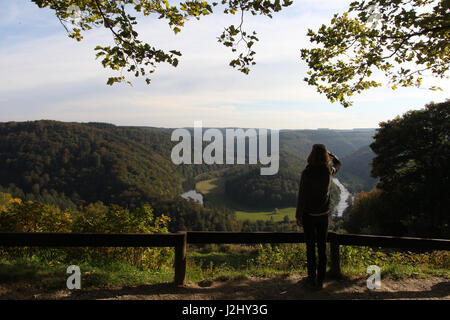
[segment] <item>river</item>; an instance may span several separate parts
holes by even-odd
[[[333,178],[333,182],[337,185],[340,190],[340,200],[336,207],[333,209],[333,213],[338,217],[342,217],[344,211],[348,206],[348,200],[351,195],[350,193],[345,187],[337,178]],[[191,199],[198,202],[202,205],[203,205],[203,196],[195,190],[191,190],[182,194],[181,197],[185,199]]]
[[[182,194],[181,197],[185,199],[191,199],[198,202],[202,205],[203,205],[203,198],[202,194],[196,192],[196,190],[191,190]]]
[[[340,200],[336,207],[335,207],[333,211],[335,212],[338,217],[342,217],[344,211],[348,206],[348,200],[351,195],[350,193],[345,187],[337,178],[333,178],[333,182],[337,185],[340,190]]]

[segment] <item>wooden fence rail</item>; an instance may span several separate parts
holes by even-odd
[[[0,233],[0,246],[13,247],[20,247],[24,246],[39,247],[175,247],[175,277],[174,282],[178,285],[183,285],[185,281],[186,265],[186,249],[187,243],[186,238],[186,232],[163,234],[116,234],[112,233],[108,234],[92,233],[45,233],[8,232],[4,233]]]
[[[184,232],[165,234],[121,234],[73,233],[7,233],[0,233],[0,246],[13,247],[22,246],[55,247],[175,247],[175,284],[183,285],[185,281],[186,267],[186,256],[187,244],[203,244],[214,243],[218,244],[233,243],[243,244],[266,243],[305,243],[304,234],[299,232]],[[450,240],[383,236],[344,234],[329,232],[327,240],[330,244],[330,272],[336,276],[341,275],[340,264],[340,245],[348,245],[395,248],[433,250],[450,250]]]

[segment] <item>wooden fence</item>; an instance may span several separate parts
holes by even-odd
[[[186,256],[187,244],[207,244],[211,243],[222,244],[287,243],[305,243],[304,234],[299,232],[184,232],[164,234],[118,234],[76,233],[7,233],[0,233],[0,246],[11,247],[23,246],[42,247],[175,247],[175,276],[174,281],[176,285],[184,285],[186,272]],[[408,249],[441,250],[450,250],[450,240],[383,236],[344,234],[329,232],[327,240],[330,244],[330,272],[337,277],[341,274],[340,265],[340,245],[348,245],[395,248]]]

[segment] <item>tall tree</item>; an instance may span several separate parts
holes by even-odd
[[[380,212],[378,216],[392,216],[389,219],[401,224],[403,230],[396,230],[400,233],[441,237],[450,237],[450,216],[449,212],[450,200],[447,193],[450,189],[450,140],[450,100],[442,103],[431,103],[421,110],[408,112],[402,116],[387,122],[380,123],[380,128],[375,136],[375,142],[370,145],[376,155],[372,164],[372,175],[379,178],[378,188],[382,190],[382,200],[392,208],[390,212]],[[386,219],[379,219],[376,223],[382,227],[386,223]]]
[[[372,0],[351,3],[348,10],[341,15],[335,14],[329,26],[322,25],[317,32],[309,29],[308,34],[311,42],[319,46],[311,49],[301,49],[301,56],[308,64],[310,70],[305,80],[308,84],[316,86],[318,92],[325,94],[331,102],[339,101],[345,108],[353,104],[349,97],[369,88],[381,86],[381,82],[375,80],[374,75],[382,72],[389,81],[389,85],[393,90],[398,87],[421,86],[423,74],[430,74],[439,78],[445,78],[450,66],[450,2],[446,0]],[[432,85],[433,90],[441,88]]]

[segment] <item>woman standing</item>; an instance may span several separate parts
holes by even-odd
[[[307,249],[307,264],[308,276],[307,280],[309,284],[322,289],[325,276],[327,260],[326,253],[326,245],[330,204],[330,189],[332,177],[341,167],[341,162],[335,155],[329,152],[323,144],[314,144],[311,152],[307,159],[307,165],[302,173],[300,183],[296,214],[297,223],[299,226],[303,225],[304,232]],[[316,263],[315,244],[317,240],[318,256],[318,267]]]

